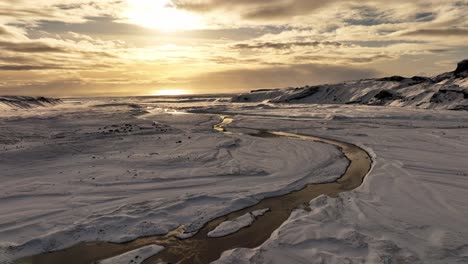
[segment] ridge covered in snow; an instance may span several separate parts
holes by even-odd
[[[351,104],[378,105],[421,108],[430,109],[468,110],[468,59],[459,63],[455,71],[442,74],[431,78],[416,76],[409,78],[397,76],[375,79],[369,79],[353,81],[336,84],[331,84],[295,88],[254,90],[249,93],[238,95],[232,98],[232,102],[257,102],[303,104]]]
[[[0,96],[0,108],[18,108],[25,109],[29,108],[49,106],[58,104],[62,102],[60,99],[41,97],[17,96]]]

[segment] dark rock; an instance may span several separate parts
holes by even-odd
[[[467,74],[468,76],[468,60],[464,60],[460,62],[459,62],[457,66],[457,68],[454,73],[455,73],[455,75]]]
[[[249,92],[254,93],[267,92],[276,91],[280,91],[280,88],[273,88],[271,89],[260,89],[252,90]]]
[[[389,81],[398,82],[402,82],[407,79],[407,78],[400,76],[392,76],[390,77],[386,77],[378,79],[376,80],[379,81]]]
[[[393,93],[390,92],[386,90],[383,90],[381,91],[373,97],[380,100],[388,99],[392,99],[394,97]]]
[[[433,83],[433,80],[431,78],[419,76],[414,76],[410,79],[413,81],[418,84],[420,83],[427,82]]]
[[[305,88],[297,88],[297,90],[302,90],[302,91],[295,94],[289,98],[288,98],[287,102],[288,101],[300,100],[311,96],[315,94],[320,91],[320,87],[316,86],[312,87],[309,86]]]

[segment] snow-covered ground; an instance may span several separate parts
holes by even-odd
[[[255,249],[236,249],[225,253],[218,263],[468,263],[468,116],[462,111],[428,110],[380,106],[249,103],[230,103],[224,98],[182,101],[147,98],[123,98],[119,99],[66,100],[62,105],[51,108],[5,112],[0,123],[0,242],[3,249],[0,254],[5,260],[46,251],[60,249],[82,241],[126,241],[143,235],[163,234],[184,224],[187,232],[195,231],[210,219],[255,203],[260,199],[302,187],[306,183],[334,180],[342,174],[348,163],[339,150],[325,144],[281,138],[261,138],[242,135],[225,135],[213,131],[212,126],[221,121],[217,113],[234,115],[234,121],[229,127],[264,129],[316,135],[354,143],[369,151],[375,158],[374,168],[359,189],[331,198],[322,196],[310,202],[310,208],[297,209],[285,223],[261,246]],[[177,111],[192,112],[183,115]]]
[[[147,99],[123,99],[118,101],[102,100],[84,101],[80,104],[70,101],[56,107],[27,110],[16,116],[9,112],[1,119],[0,128],[1,139],[0,166],[0,243],[4,251],[0,255],[10,259],[42,252],[61,249],[83,241],[101,241],[124,242],[143,236],[166,233],[184,224],[186,233],[197,230],[208,220],[256,203],[263,198],[284,193],[301,188],[307,183],[313,182],[332,181],[342,174],[348,163],[339,150],[326,144],[283,139],[263,138],[222,134],[213,130],[213,125],[222,121],[218,115],[191,114],[174,114],[158,108]]]
[[[310,210],[298,209],[261,247],[254,249],[238,249],[225,253],[219,263],[468,263],[468,117],[465,112],[416,110],[400,108],[329,105],[281,105],[274,109],[265,109],[261,111],[241,110],[246,116],[238,116],[234,125],[290,131],[328,137],[358,144],[371,151],[375,156],[374,168],[361,187],[355,191],[342,194],[337,198],[319,197],[310,203]]]

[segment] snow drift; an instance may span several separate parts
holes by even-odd
[[[19,108],[24,109],[36,107],[41,107],[54,105],[58,104],[62,102],[60,99],[41,97],[17,96],[0,96],[0,108]]]
[[[396,106],[405,107],[414,107],[432,109],[468,110],[468,59],[459,63],[455,71],[442,74],[431,78],[417,76],[410,78],[395,76],[377,79],[368,79],[329,85],[308,86],[297,88],[258,90],[236,96],[232,98],[232,102],[260,102],[267,101],[271,103],[324,104],[355,104]]]

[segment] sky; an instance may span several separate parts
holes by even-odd
[[[82,96],[158,95],[188,93],[234,93],[263,88],[295,87],[393,75],[430,75],[453,70],[457,62],[468,58],[468,0],[260,0],[0,0],[0,94],[67,97]]]

